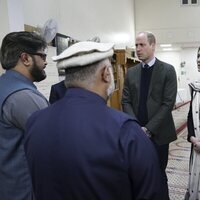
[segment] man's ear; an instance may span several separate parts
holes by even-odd
[[[29,66],[30,65],[31,57],[26,53],[22,53],[20,56],[21,61],[25,66]]]
[[[107,67],[102,68],[102,73],[101,71],[102,79],[103,81],[107,83],[110,82],[110,74],[109,67],[105,66]]]

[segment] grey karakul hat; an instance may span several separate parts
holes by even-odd
[[[59,55],[57,56],[52,57],[53,61],[56,61],[58,69],[64,69],[74,67],[83,66],[88,65],[112,56],[114,52],[113,50],[114,44],[112,43],[100,43],[89,41],[82,41],[84,42],[80,42],[76,43],[65,50]]]

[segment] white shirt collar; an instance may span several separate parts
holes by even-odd
[[[152,67],[154,64],[156,60],[155,56],[150,62],[146,63],[142,62],[142,64],[143,68],[145,64],[148,64],[149,67]]]

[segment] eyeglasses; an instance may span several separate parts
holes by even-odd
[[[28,54],[40,56],[44,62],[45,61],[46,61],[47,54],[43,53],[30,53]]]

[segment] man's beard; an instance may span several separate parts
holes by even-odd
[[[30,72],[32,76],[33,77],[35,82],[39,82],[45,79],[46,78],[46,74],[43,68],[41,69],[36,63],[34,59],[33,60],[33,65],[31,69],[30,68]]]
[[[115,89],[115,87],[114,76],[111,68],[109,66],[109,70],[111,75],[111,82],[107,90],[107,94],[108,98],[111,96]]]

